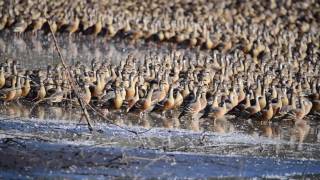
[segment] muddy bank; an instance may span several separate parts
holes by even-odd
[[[0,162],[2,178],[13,178],[17,175],[43,178],[43,177],[80,179],[85,177],[90,178],[120,177],[169,178],[194,178],[223,177],[277,177],[298,175],[302,177],[306,175],[314,175],[311,177],[320,177],[320,161],[314,160],[304,160],[268,158],[263,157],[200,155],[185,153],[169,153],[153,150],[112,147],[98,147],[55,144],[44,142],[39,143],[33,140],[6,139],[1,141]]]
[[[124,177],[155,178],[204,178],[221,176],[226,177],[272,177],[295,176],[300,178],[306,176],[319,177],[320,171],[319,143],[293,143],[283,139],[277,140],[254,136],[239,132],[223,134],[206,132],[198,133],[186,130],[156,128],[152,129],[147,129],[139,127],[125,127],[142,134],[136,135],[118,127],[101,123],[96,123],[97,132],[90,133],[84,125],[75,123],[74,121],[29,119],[19,119],[1,118],[0,123],[0,176],[6,179],[28,177],[42,178],[46,177],[79,179],[86,178]]]

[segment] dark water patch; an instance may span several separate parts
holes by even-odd
[[[5,144],[1,143],[1,176],[4,178],[10,178],[14,177],[18,174],[24,177],[28,176],[33,177],[65,178],[80,179],[85,177],[90,178],[117,177],[167,178],[171,179],[178,178],[198,178],[221,177],[275,177],[294,176],[301,177],[308,175],[314,177],[319,177],[320,169],[320,161],[314,160],[298,160],[282,158],[268,158],[252,156],[228,156],[204,155],[185,153],[169,153],[151,150],[131,148],[106,147],[102,148],[97,147],[91,148],[84,146],[42,143],[31,141],[22,141],[21,143],[27,144],[25,149],[15,144]],[[16,162],[17,164],[11,163]]]

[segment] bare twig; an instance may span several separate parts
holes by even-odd
[[[61,62],[67,73],[67,78],[70,84],[72,89],[74,90],[75,94],[76,97],[80,105],[85,117],[87,122],[88,128],[91,131],[93,131],[93,126],[92,128],[91,120],[83,100],[81,96],[79,94],[79,88],[76,84],[75,80],[73,79],[69,70],[64,60],[60,50],[55,36],[52,30],[50,24],[49,27],[51,34],[52,34],[56,49],[60,58]]]

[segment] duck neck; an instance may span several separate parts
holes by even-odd
[[[61,92],[62,90],[61,85],[59,83],[57,86],[57,92]]]
[[[169,93],[169,99],[172,100],[174,99],[173,94],[173,88],[171,86]]]
[[[15,88],[16,87],[16,83],[17,83],[16,77],[15,76],[12,80],[12,88]]]
[[[260,108],[259,97],[257,95],[255,99],[256,103],[255,106],[258,108]]]
[[[116,90],[115,93],[117,101],[118,100],[122,99],[122,97],[121,90]]]
[[[139,97],[139,91],[138,86],[136,86],[135,91],[135,98],[138,99]]]
[[[250,101],[251,99],[249,94],[247,95],[246,96],[246,105],[249,106],[250,106]]]
[[[296,106],[296,100],[294,96],[294,94],[291,99],[291,105],[295,110]]]
[[[91,92],[89,88],[89,85],[85,85],[85,92],[87,95],[91,95]]]
[[[151,101],[154,89],[152,87],[148,93],[147,98],[148,101]]]
[[[202,94],[198,94],[196,98],[196,103],[200,103],[201,95]]]
[[[15,75],[19,74],[17,72],[17,68],[16,64],[13,64],[13,68],[12,66],[13,70],[13,74]]]
[[[218,106],[217,96],[215,96],[212,104],[214,108],[215,107],[219,107]]]
[[[21,83],[20,78],[19,76],[17,79],[17,82],[16,87],[19,88],[21,87]]]
[[[300,104],[302,111],[305,111],[305,101],[304,100],[300,100]]]
[[[206,93],[204,91],[202,94],[201,92],[201,97],[202,101],[206,102],[207,101],[206,97]]]

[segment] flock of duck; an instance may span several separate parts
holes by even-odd
[[[143,1],[135,0],[125,1],[111,0],[69,1],[55,0],[57,1],[46,0],[37,2],[30,0],[28,1],[10,0],[0,2],[0,30],[10,28],[15,32],[19,34],[29,31],[35,34],[39,30],[44,29],[48,30],[49,25],[53,32],[67,32],[72,35],[77,32],[81,32],[85,34],[104,35],[111,37],[118,35],[123,35],[134,40],[143,39],[157,39],[161,41],[171,41],[177,43],[187,44],[192,47],[197,46],[202,46],[208,49],[219,49],[223,51],[227,51],[233,47],[241,46],[244,51],[248,51],[247,46],[261,46],[262,41],[272,41],[270,38],[278,35],[284,29],[292,31],[294,36],[296,32],[302,33],[311,31],[316,32],[319,27],[319,13],[317,10],[320,5],[318,1],[311,0],[303,1],[281,1],[271,0],[262,2],[258,0],[250,1],[231,0],[223,1],[182,1],[178,0],[170,1],[165,0],[153,1]],[[259,40],[256,36],[267,36]],[[262,34],[258,34],[259,30]]]
[[[39,103],[58,104],[68,104],[74,107],[79,106],[74,90],[71,86],[69,80],[70,76],[76,81],[76,85],[81,89],[80,96],[84,104],[93,106],[105,112],[116,111],[123,113],[138,113],[142,119],[146,113],[159,113],[163,116],[173,115],[180,119],[187,118],[209,118],[214,120],[222,118],[227,114],[234,114],[247,118],[252,118],[260,121],[283,120],[300,120],[311,113],[319,117],[320,109],[320,95],[319,61],[316,61],[317,57],[315,46],[310,46],[304,50],[298,49],[301,54],[295,57],[285,59],[283,55],[276,51],[268,58],[260,59],[258,63],[251,57],[238,50],[226,55],[217,51],[213,51],[211,56],[200,51],[194,56],[186,55],[184,51],[176,50],[166,54],[159,54],[151,53],[146,55],[144,59],[138,59],[131,55],[120,61],[119,65],[111,64],[108,59],[99,61],[94,59],[89,66],[79,62],[67,68],[59,64],[55,66],[50,66],[45,70],[38,69],[29,70],[19,67],[19,63],[9,58],[1,64],[0,75],[0,92],[4,103],[23,100]],[[300,48],[304,48],[304,40]]]
[[[301,120],[310,114],[319,118],[320,110],[320,84],[319,17],[319,2],[310,0],[302,2],[282,1],[215,1],[211,2],[197,1],[112,1],[59,1],[10,1],[1,3],[0,29],[12,28],[14,32],[19,34],[29,31],[35,33],[48,27],[54,32],[59,31],[90,33],[94,35],[105,34],[110,37],[122,34],[135,40],[142,39],[155,39],[187,44],[191,47],[199,47],[193,54],[189,48],[183,50],[178,48],[166,53],[162,53],[152,50],[142,55],[129,54],[126,58],[120,59],[118,64],[113,63],[107,58],[93,59],[90,65],[79,62],[67,67],[59,64],[42,69],[25,69],[19,66],[19,62],[11,58],[4,59],[0,70],[0,89],[1,99],[5,104],[17,101],[65,105],[75,107],[79,106],[75,90],[70,83],[70,79],[74,79],[77,89],[81,90],[79,96],[86,106],[92,106],[106,114],[111,111],[118,111],[122,113],[137,113],[142,119],[148,113],[158,113],[165,117],[170,115],[182,119],[208,118],[213,120],[222,119],[227,113],[264,122],[275,120]],[[200,50],[201,46],[209,50]]]

